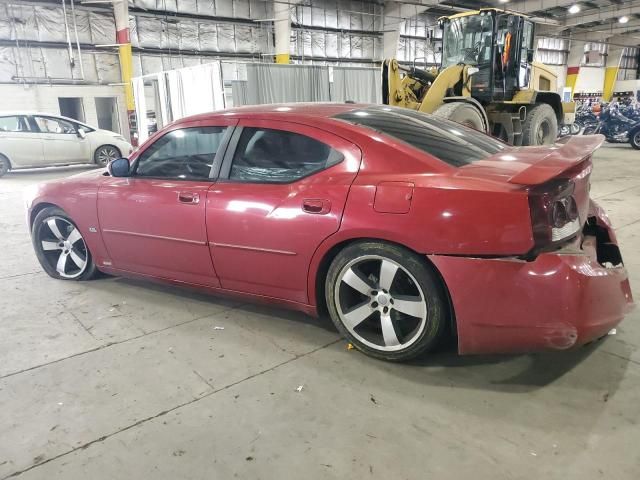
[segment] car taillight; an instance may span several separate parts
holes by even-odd
[[[573,196],[574,184],[571,180],[561,179],[552,181],[531,189],[529,193],[529,202],[534,240],[537,249],[544,248],[574,237],[580,230],[580,223],[577,204]]]

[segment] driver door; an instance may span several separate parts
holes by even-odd
[[[517,86],[519,67],[516,63],[520,53],[518,47],[520,18],[513,15],[504,14],[497,17],[497,50],[495,56],[493,95],[494,100],[504,100],[508,101],[513,99]]]
[[[531,70],[530,55],[533,50],[533,25],[531,21],[525,20],[523,23],[523,27],[521,31],[522,38],[521,47],[519,54],[519,62],[518,85],[520,89],[525,89],[529,87],[531,74]]]
[[[202,121],[183,124],[169,131],[141,150],[133,162],[131,176],[124,178],[107,178],[100,187],[98,194],[98,216],[103,239],[110,257],[109,265],[116,269],[189,283],[216,287],[220,285],[212,263],[207,237],[205,218],[207,191],[215,182],[221,159],[236,121],[224,119],[212,125]]]

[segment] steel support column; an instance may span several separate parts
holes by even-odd
[[[605,75],[603,89],[603,101],[611,101],[615,85],[617,78],[622,57],[624,51],[624,47],[610,45],[606,61]]]
[[[132,82],[133,70],[132,51],[130,38],[128,2],[125,0],[114,0],[113,4],[116,32],[116,42],[119,46],[119,57],[121,73],[121,80],[124,85],[128,118],[130,119],[133,114],[135,107]]]

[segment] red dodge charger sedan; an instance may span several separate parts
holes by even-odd
[[[447,331],[456,335],[460,354],[570,348],[604,336],[633,305],[628,276],[608,217],[589,197],[592,152],[602,143],[602,136],[577,137],[550,147],[511,147],[474,130],[419,112],[383,106],[344,104],[294,104],[238,108],[182,119],[154,135],[129,159],[117,159],[106,169],[42,184],[27,197],[28,218],[35,250],[43,269],[55,279],[86,280],[99,270],[111,274],[152,278],[281,304],[312,314],[327,312],[340,332],[357,348],[372,356],[388,360],[407,360],[433,347]]]

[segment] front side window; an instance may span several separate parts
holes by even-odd
[[[336,164],[344,158],[341,154],[324,143],[302,134],[281,130],[245,127],[242,132],[233,159],[228,179],[236,181],[266,183],[287,183],[295,181]]]
[[[462,63],[470,65],[490,65],[493,45],[492,37],[493,33],[493,17],[488,14],[462,16],[444,22],[442,66],[443,68]]]
[[[0,132],[24,132],[29,131],[27,124],[24,117],[20,116],[8,116],[4,117],[0,117]]]
[[[223,140],[227,127],[194,127],[170,131],[156,141],[139,156],[135,169],[135,176],[142,177],[193,180],[208,180],[216,154]]]
[[[75,125],[71,122],[65,120],[48,117],[44,117],[36,116],[34,118],[37,125],[40,131],[44,133],[65,134],[77,134],[76,130]]]

